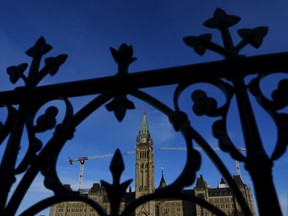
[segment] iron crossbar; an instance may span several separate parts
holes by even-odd
[[[241,57],[233,59],[197,64],[161,69],[128,73],[120,76],[118,75],[113,76],[72,82],[41,86],[31,89],[24,87],[18,87],[12,91],[0,92],[1,107],[5,104],[20,104],[24,99],[28,92],[34,98],[47,97],[51,98],[70,97],[74,97],[101,93],[112,88],[115,88],[125,86],[132,88],[142,88],[162,86],[166,85],[177,84],[186,80],[192,80],[195,82],[200,82],[205,79],[212,79],[224,77],[232,71],[236,74],[235,68],[239,69],[238,73],[245,75],[253,75],[261,73],[266,74],[272,73],[287,72],[288,68],[287,64],[288,52],[271,54],[249,57]],[[49,91],[49,95],[45,94]],[[249,65],[249,67],[244,66]]]

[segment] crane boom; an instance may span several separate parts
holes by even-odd
[[[79,192],[82,188],[83,179],[84,175],[84,165],[86,160],[104,159],[105,158],[112,158],[114,154],[110,153],[106,154],[101,154],[97,155],[89,156],[78,157],[73,159],[69,157],[68,160],[68,161],[71,165],[76,162],[80,162],[80,170],[79,175],[78,188]],[[135,151],[129,151],[122,154],[123,155],[131,155],[135,154]]]
[[[159,150],[165,150],[180,151],[187,151],[187,148],[185,147],[160,147]],[[192,148],[198,150],[202,151],[204,149],[200,147],[194,147]],[[220,148],[216,146],[211,148],[214,150],[220,150]]]
[[[185,147],[160,147],[159,150],[163,150],[180,151],[187,151],[187,148]],[[240,178],[242,178],[241,175],[240,165],[238,160],[235,160],[236,166],[236,172],[239,177],[240,175]],[[211,148],[216,151],[222,150],[219,148],[221,147],[216,146],[212,146]],[[242,151],[246,151],[246,148],[244,147],[236,147],[237,150]],[[195,146],[197,147],[192,147],[195,149],[201,151],[203,151],[203,148],[199,147]]]
[[[79,192],[82,188],[82,186],[84,174],[84,165],[86,160],[102,159],[105,158],[110,158],[114,155],[109,153],[110,154],[103,154],[91,156],[78,157],[74,159],[68,158],[68,162],[71,164],[76,162],[80,162],[80,168],[79,175],[78,188]]]
[[[88,160],[101,159],[106,158],[110,158],[114,155],[112,154],[108,153],[110,154],[105,154],[90,156],[79,157],[74,159],[69,158],[71,157],[68,158],[68,162],[71,164],[75,162],[79,162]]]
[[[187,148],[185,147],[160,147],[159,150],[167,150],[182,151],[187,151]],[[220,147],[216,146],[214,146],[210,148],[212,148],[212,149],[217,151],[221,150]],[[242,151],[246,151],[246,148],[242,147],[236,147],[237,150]],[[196,147],[198,146],[192,148],[198,150],[202,151],[204,149],[201,147]]]

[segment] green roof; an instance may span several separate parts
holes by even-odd
[[[146,114],[144,111],[143,116],[143,117],[141,125],[140,132],[138,133],[143,134],[148,134],[149,132],[148,123]]]

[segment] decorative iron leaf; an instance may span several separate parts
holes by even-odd
[[[113,184],[108,183],[108,182],[101,180],[101,183],[105,188],[111,204],[111,211],[112,215],[117,214],[119,209],[120,203],[122,199],[125,192],[132,181],[131,179],[126,181],[122,183],[120,183],[120,178],[125,168],[124,165],[123,158],[119,149],[117,149],[114,154],[113,158],[110,165],[110,170],[112,174],[113,178]]]
[[[123,43],[119,48],[119,52],[121,58],[122,56],[123,58],[128,60],[130,58],[133,56],[133,47],[130,45],[129,47],[127,44]]]
[[[263,42],[263,38],[267,35],[268,31],[268,27],[262,26],[264,27],[259,27],[252,29],[242,29],[238,30],[238,33],[240,36],[242,38],[254,47],[257,48],[259,48]]]
[[[19,80],[19,78],[24,76],[23,74],[26,69],[28,65],[27,63],[23,63],[16,66],[11,66],[7,68],[7,72],[10,77],[10,81],[14,84]]]
[[[63,54],[61,55],[56,56],[58,57],[50,57],[45,59],[45,63],[50,74],[50,75],[54,76],[57,72],[58,71],[60,66],[65,62],[68,56],[69,55]]]
[[[137,58],[133,57],[133,48],[131,45],[129,46],[125,43],[123,43],[119,48],[118,50],[114,49],[115,48],[110,48],[111,53],[115,61],[118,65],[118,72],[122,73],[126,73],[128,72],[128,68],[131,63],[137,60]]]
[[[42,132],[52,128],[55,127],[56,123],[56,117],[58,113],[58,109],[56,107],[52,106],[48,108],[43,115],[40,116],[37,120],[37,125],[35,126],[35,130],[38,132]]]
[[[113,181],[118,182],[120,182],[120,177],[125,168],[123,158],[119,149],[118,148],[115,152],[110,165],[110,170],[112,174],[113,178]]]
[[[137,59],[135,58],[133,58],[133,47],[131,45],[129,46],[125,43],[123,43],[119,48],[118,50],[114,49],[115,48],[110,48],[112,55],[115,61],[118,63],[124,62],[131,63]]]
[[[48,44],[46,44],[46,40],[41,36],[37,41],[34,46],[29,49],[25,52],[28,56],[32,57],[41,56],[49,52],[52,48],[52,46]]]
[[[214,13],[214,14],[213,18],[211,18],[204,22],[204,26],[211,28],[217,28],[219,29],[223,27],[223,26],[227,26],[228,27],[232,26],[236,24],[240,21],[240,17],[232,15],[227,15],[227,13],[223,10],[219,8],[217,8]]]
[[[199,55],[203,55],[207,49],[205,45],[206,44],[211,41],[212,35],[210,34],[202,34],[204,35],[196,36],[188,36],[183,38],[183,39],[186,44],[187,45],[193,48],[195,52],[199,54]]]
[[[191,95],[193,102],[194,100],[193,110],[195,114],[200,116],[205,114],[209,116],[214,114],[216,112],[217,108],[217,102],[215,99],[208,97],[207,96],[205,92],[201,90],[196,90],[198,91],[193,92],[192,97]]]
[[[117,120],[121,122],[125,116],[127,108],[128,109],[135,109],[134,103],[127,99],[126,94],[120,94],[120,95],[115,97],[111,102],[106,105],[107,110],[109,111],[113,111],[117,119]]]

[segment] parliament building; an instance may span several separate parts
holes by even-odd
[[[155,187],[154,176],[154,155],[153,144],[148,127],[148,123],[146,113],[144,113],[139,133],[137,137],[136,145],[135,184],[135,192],[130,189],[125,194],[120,205],[119,214],[132,202],[139,197],[144,195],[153,193],[158,188],[166,187],[166,183],[164,178],[163,173],[158,187]],[[223,211],[227,215],[243,215],[240,207],[232,191],[222,178],[216,188],[211,188],[202,175],[197,179],[195,187],[192,189],[187,189],[182,192],[184,193],[188,193],[205,200]],[[135,209],[135,216],[187,216],[211,216],[214,214],[200,206],[187,201],[170,199],[162,199],[148,202]],[[71,201],[67,202],[62,202],[55,205],[50,208],[50,216],[98,216],[97,212],[92,207],[85,203],[78,201]],[[103,186],[99,183],[94,183],[91,189],[79,191],[83,195],[98,202],[101,206],[105,208],[108,214],[111,214],[109,199]],[[240,175],[235,175],[234,179],[248,205],[250,208],[253,215],[256,215],[251,191],[249,187],[243,183]],[[64,186],[72,190],[69,184]]]

